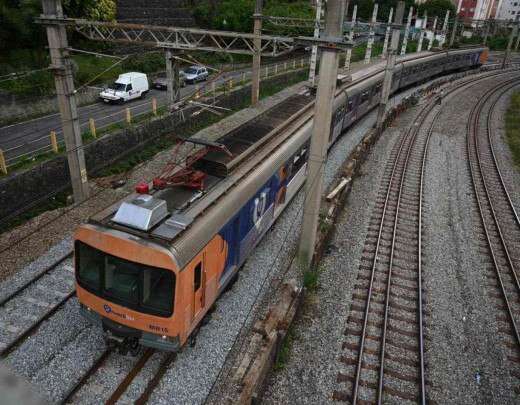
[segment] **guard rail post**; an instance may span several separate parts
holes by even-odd
[[[242,83],[241,83],[243,87],[245,84],[246,78],[246,74],[244,71],[242,74]]]
[[[53,129],[51,132],[50,130],[50,137],[51,145],[53,152],[57,154],[59,152],[57,140],[56,133]]]
[[[126,120],[127,124],[131,124],[132,120],[132,118],[130,108],[127,107],[126,110]]]
[[[154,116],[157,116],[157,100],[154,96],[152,99],[152,111]]]
[[[0,150],[0,172],[1,172],[6,175],[8,174],[6,162],[3,150],[1,148]]]
[[[89,126],[90,132],[94,138],[97,138],[97,133],[95,124],[95,120],[92,118],[90,118],[89,121]]]

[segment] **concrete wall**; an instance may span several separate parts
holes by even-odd
[[[192,15],[193,8],[202,0],[117,0],[117,20],[121,22],[127,22],[158,25],[181,26],[194,26],[194,21]]]
[[[65,156],[59,156],[22,172],[14,173],[0,180],[0,225],[12,218],[30,209],[37,204],[48,199],[53,195],[69,188],[70,180],[67,161]],[[126,129],[116,133],[107,135],[85,146],[85,153],[88,172],[91,175],[132,153],[137,149],[162,137],[170,137],[187,135],[192,127],[201,121],[205,121],[211,113],[204,111],[196,116],[182,122],[177,116],[173,115],[144,124],[138,127]],[[222,97],[218,105],[227,108],[236,108],[242,106],[250,97],[250,85]],[[294,73],[288,73],[261,82],[265,84],[282,84],[289,83],[294,76]],[[189,117],[190,113],[185,111],[185,116]]]

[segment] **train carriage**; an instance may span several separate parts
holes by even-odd
[[[216,142],[197,140],[199,157],[182,183],[170,177],[139,186],[138,191],[94,216],[75,233],[75,264],[77,293],[83,315],[104,329],[109,344],[116,344],[124,351],[137,351],[140,345],[171,351],[178,350],[188,339],[218,297],[234,277],[249,255],[305,182],[310,138],[312,129],[313,99],[307,93],[292,96],[253,120],[237,128]],[[384,64],[366,75],[338,89],[334,102],[331,143],[346,129],[378,104],[384,75]],[[456,58],[451,58],[451,52],[430,53],[416,58],[409,56],[398,60],[392,92],[437,74],[463,68],[479,66],[486,59],[486,48],[455,51]],[[421,71],[421,75],[412,74],[412,68]]]

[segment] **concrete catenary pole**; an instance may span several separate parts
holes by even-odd
[[[166,49],[165,54],[166,73],[167,89],[167,99],[168,105],[170,109],[176,103],[180,101],[180,82],[179,65],[178,60],[173,57],[173,53],[170,49]]]
[[[487,43],[488,38],[490,29],[491,22],[490,20],[486,20],[484,23],[486,28],[485,27],[485,32],[484,36],[483,45],[486,45]]]
[[[354,40],[354,31],[356,23],[357,11],[357,5],[354,5],[352,17],[352,26],[349,35],[349,40],[352,41]],[[352,54],[352,49],[353,48],[349,47],[346,52],[345,65],[345,70],[348,71],[350,70],[350,65]]]
[[[401,51],[400,54],[402,56],[406,54],[407,44],[410,31],[412,17],[413,15],[413,7],[410,7],[407,19],[407,22],[404,34]]]
[[[428,43],[427,51],[428,49],[428,51],[431,50],[431,49],[436,37],[436,28],[438,19],[439,18],[435,17],[432,29],[432,36]]]
[[[507,47],[503,60],[502,65],[502,69],[505,69],[507,65],[509,62],[511,50],[514,38],[517,35],[518,27],[517,25],[514,25],[511,30]]]
[[[519,25],[517,27],[517,37],[514,49],[515,52],[518,52],[520,43],[520,22]]]
[[[318,55],[318,45],[313,45],[312,47],[310,64],[309,71],[309,82],[311,86],[315,86],[316,82],[316,71]],[[320,23],[322,15],[322,0],[317,0],[316,5],[316,14],[314,34],[315,39],[319,38],[320,32]]]
[[[427,24],[427,19],[428,19],[426,10],[424,13],[421,30],[420,31],[418,44],[417,48],[417,52],[421,52],[422,50],[423,41],[426,28]]]
[[[370,29],[369,36],[367,44],[365,56],[364,60],[364,64],[369,64],[371,59],[372,49],[374,42],[375,28],[376,20],[377,22],[378,5],[376,2],[374,5],[371,23],[370,25]]]
[[[393,8],[391,8],[389,13],[388,24],[386,30],[384,42],[382,54],[382,58],[386,58],[387,56],[388,48],[388,44],[391,28],[390,26],[392,21],[393,13]]]
[[[392,36],[389,54],[386,67],[381,96],[376,124],[376,129],[378,132],[382,131],[383,123],[391,90],[393,71],[395,67],[396,57],[399,42],[400,32],[399,24],[400,26],[403,20],[405,3],[403,1],[399,1],[396,11],[394,22],[395,26],[392,32]]]
[[[306,184],[306,196],[304,204],[302,231],[300,238],[298,257],[300,266],[304,269],[309,269],[311,265],[316,241],[316,237],[322,192],[323,177],[332,119],[332,110],[336,86],[339,58],[339,53],[329,48],[323,48],[320,64],[320,79],[317,92],[311,142],[308,163],[308,174]],[[328,0],[325,21],[324,37],[341,41],[342,35],[344,8],[344,0]]]
[[[254,36],[253,45],[254,45],[254,49],[252,73],[251,102],[253,106],[257,104],[259,100],[260,88],[261,60],[261,46],[262,16],[263,0],[256,0],[255,8],[255,12],[253,16],[254,20],[254,28],[253,32]]]
[[[455,18],[452,29],[449,44],[449,48],[452,48],[454,44],[456,38],[458,27],[458,14]]]
[[[42,18],[47,20],[46,28],[51,61],[51,67],[54,73],[57,96],[69,169],[74,198],[76,204],[85,200],[89,197],[89,187],[82,140],[74,87],[72,64],[69,55],[66,28],[59,20],[64,18],[61,0],[42,0],[43,12]],[[50,22],[48,20],[55,20]]]
[[[442,28],[441,39],[440,37],[439,46],[441,48],[443,48],[446,41],[448,23],[450,12],[451,11],[447,10]]]

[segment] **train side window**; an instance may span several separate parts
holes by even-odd
[[[198,291],[201,285],[202,273],[202,264],[200,261],[195,268],[194,271],[194,292]]]

